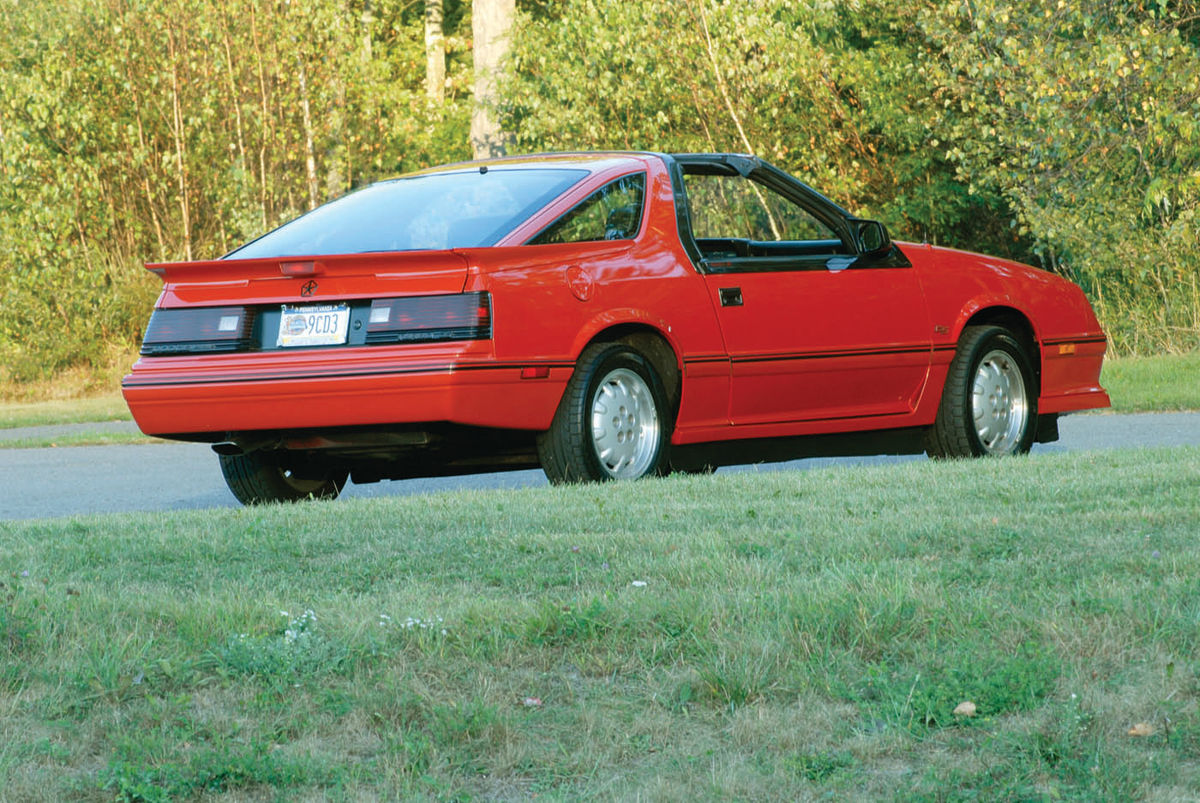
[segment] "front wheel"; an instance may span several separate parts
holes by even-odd
[[[649,361],[637,351],[620,343],[601,343],[590,346],[581,354],[550,428],[537,439],[539,459],[548,478],[553,483],[581,482],[634,479],[663,472],[670,433],[666,399],[662,384]]]
[[[925,442],[927,452],[932,457],[970,457],[1021,454],[1029,452],[1036,434],[1037,408],[1037,389],[1029,358],[1019,341],[1006,329],[996,326],[971,326],[964,329],[949,370],[935,423],[927,432]]]
[[[276,502],[295,502],[310,499],[333,499],[338,496],[347,479],[347,472],[321,467],[292,465],[277,455],[261,452],[238,455],[219,455],[221,469],[228,486],[238,500],[246,506]]]

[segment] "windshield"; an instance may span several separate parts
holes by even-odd
[[[227,259],[242,259],[476,247],[493,245],[527,218],[588,174],[584,170],[562,169],[492,168],[483,173],[478,169],[460,172],[431,174],[384,181],[334,200],[225,255]]]

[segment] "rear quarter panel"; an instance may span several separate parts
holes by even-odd
[[[638,327],[655,331],[670,344],[684,379],[677,424],[728,422],[728,365],[708,361],[724,359],[724,347],[717,319],[702,278],[695,270],[680,243],[669,176],[660,160],[648,159],[642,164],[647,172],[647,202],[639,235],[633,240],[524,246],[511,244],[513,240],[531,237],[570,207],[553,207],[507,240],[509,246],[459,251],[470,264],[466,289],[491,291],[495,357],[500,362],[550,366],[550,381],[564,389],[578,356],[590,342],[617,328]],[[631,169],[626,168],[591,179],[573,201]]]

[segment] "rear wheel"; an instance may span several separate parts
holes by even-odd
[[[537,437],[538,454],[545,473],[552,483],[580,482],[634,479],[663,472],[669,435],[666,400],[662,384],[649,361],[636,350],[620,343],[600,343],[588,347],[581,355],[549,430]]]
[[[927,432],[925,442],[927,452],[932,457],[958,457],[1001,456],[1028,452],[1035,438],[1037,415],[1037,391],[1029,357],[1015,336],[1006,329],[996,326],[970,326],[964,330],[949,370],[935,424]]]
[[[338,496],[347,479],[347,472],[312,466],[290,466],[286,460],[274,454],[261,452],[239,455],[219,455],[221,469],[228,486],[238,500],[247,506],[276,502],[293,502],[311,499],[333,499]]]

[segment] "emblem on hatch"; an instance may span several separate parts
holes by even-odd
[[[308,280],[301,288],[301,297],[308,297],[314,295],[318,286],[317,282],[313,280]]]

